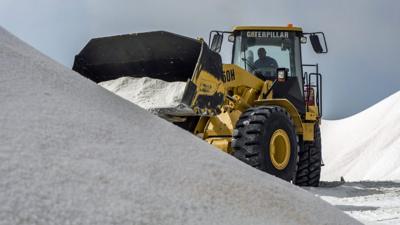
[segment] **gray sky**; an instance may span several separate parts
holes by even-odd
[[[350,1],[338,0],[293,1],[285,0],[268,1],[264,0],[244,1],[220,0],[173,0],[169,1],[101,0],[0,0],[0,24],[20,38],[64,65],[71,67],[73,58],[87,42],[91,38],[101,36],[157,30],[165,30],[193,37],[208,37],[208,31],[214,29],[229,30],[236,25],[286,25],[290,23],[303,27],[303,31],[324,31],[327,37],[329,51],[328,55],[315,55],[308,45],[303,51],[304,63],[319,63],[324,77],[324,110],[325,118],[334,119],[346,117],[362,110],[393,93],[400,90],[400,59],[398,55],[400,50],[400,0],[354,0]]]

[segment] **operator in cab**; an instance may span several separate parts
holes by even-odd
[[[259,58],[255,61],[254,66],[255,64],[256,69],[267,68],[274,68],[274,69],[278,68],[278,64],[276,60],[271,57],[267,56],[266,53],[267,53],[265,49],[266,48],[260,47],[257,52]]]

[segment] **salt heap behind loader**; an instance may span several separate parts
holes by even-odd
[[[157,111],[160,116],[193,133],[223,151],[233,155],[242,161],[254,167],[301,186],[318,186],[322,162],[321,155],[321,143],[319,127],[322,109],[322,78],[317,64],[302,64],[301,44],[305,44],[309,38],[315,53],[328,53],[325,38],[323,32],[305,33],[300,28],[289,25],[285,27],[267,27],[245,26],[236,27],[231,31],[211,31],[210,36],[210,47],[201,39],[194,39],[163,31],[123,35],[92,39],[75,58],[73,69],[81,74],[97,83],[127,76],[134,77],[149,77],[170,82],[179,81],[187,82],[181,103],[176,108],[162,108]],[[225,35],[232,44],[232,64],[223,64],[219,54]],[[305,72],[306,68],[314,70],[310,73]]]

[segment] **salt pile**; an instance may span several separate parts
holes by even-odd
[[[230,156],[215,149],[187,132],[125,100],[113,94],[44,56],[0,28],[0,143],[0,224],[197,224],[312,224],[358,224],[356,221],[332,206],[297,187],[249,167]]]
[[[347,180],[351,181],[370,180],[400,180],[400,92],[397,92],[371,107],[353,116],[341,120],[331,121],[323,121],[321,129],[322,135],[323,158],[325,165],[322,170],[321,180],[338,180],[342,176]]]
[[[182,99],[186,84],[186,82],[167,82],[162,80],[149,78],[149,77],[136,78],[132,77],[123,77],[113,80],[106,81],[99,83],[99,85],[114,93],[127,100],[132,102],[149,111],[156,111],[157,108],[174,108],[178,106]]]

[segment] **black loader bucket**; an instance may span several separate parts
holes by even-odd
[[[127,76],[134,77],[147,77],[164,80],[170,82],[180,81],[187,82],[186,88],[180,106],[182,110],[170,109],[160,109],[160,113],[179,116],[188,114],[199,115],[214,115],[219,113],[224,99],[224,94],[222,78],[222,64],[220,55],[210,50],[206,44],[202,41],[163,31],[158,31],[154,32],[139,33],[107,37],[92,39],[75,58],[73,70],[97,83]]]

